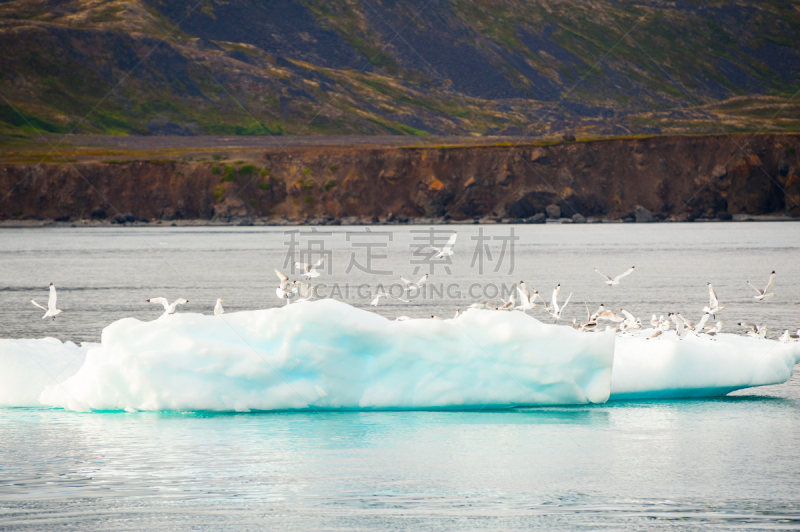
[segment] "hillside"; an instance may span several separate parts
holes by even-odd
[[[524,135],[539,138],[571,133],[579,136],[800,130],[800,102],[788,100],[800,89],[800,5],[776,0],[675,1],[649,4],[630,0],[595,0],[590,2],[498,0],[225,0],[15,0],[0,2],[0,133],[4,142],[38,133],[209,135]]]

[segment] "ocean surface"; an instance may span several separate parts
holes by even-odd
[[[42,408],[0,409],[0,530],[531,530],[800,530],[800,379],[796,376],[786,384],[741,391],[715,400],[621,402],[602,405],[451,412],[335,412],[238,414],[73,412]],[[428,227],[356,227],[284,228],[201,228],[173,227],[57,228],[0,230],[0,337],[9,338],[56,337],[63,340],[98,342],[103,327],[124,316],[155,320],[163,310],[144,301],[159,296],[190,299],[179,311],[211,313],[216,298],[222,298],[227,312],[277,306],[275,267],[289,274],[292,251],[327,250],[320,292],[366,309],[378,284],[388,287],[431,271],[425,248],[430,236]],[[735,322],[748,321],[768,325],[770,339],[800,327],[800,226],[793,223],[724,223],[714,224],[476,226],[436,226],[435,245],[443,244],[453,229],[459,234],[449,271],[435,264],[426,292],[407,303],[386,299],[374,310],[386,316],[445,317],[477,300],[489,299],[523,279],[547,298],[555,285],[561,283],[561,302],[573,293],[562,322],[585,318],[586,307],[624,308],[648,321],[651,315],[678,312],[696,321],[708,300],[706,282],[712,282],[724,308],[718,316],[727,332],[743,331]],[[57,286],[62,316],[44,321],[30,298],[46,305],[49,282]],[[772,269],[777,271],[776,298],[758,303],[746,281],[763,288]],[[618,286],[607,287],[593,268],[613,276],[632,266],[637,269]],[[548,315],[536,308],[532,314],[545,321]]]

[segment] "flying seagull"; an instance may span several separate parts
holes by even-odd
[[[448,241],[443,248],[438,248],[431,246],[431,247],[438,252],[433,258],[436,259],[443,258],[454,255],[453,248],[455,244],[457,236],[457,232],[454,231],[450,237]]]
[[[751,286],[759,295],[753,297],[760,301],[767,297],[773,296],[774,297],[778,297],[772,291],[775,281],[776,272],[772,271],[767,285],[765,289],[763,290],[757,288],[748,281],[747,280],[747,284]]]
[[[409,304],[409,301],[393,295],[383,290],[377,292],[374,298],[371,303],[372,306],[378,306],[381,299],[387,298],[391,298],[399,300]]]
[[[725,308],[720,307],[717,296],[714,289],[710,282],[708,284],[707,282],[709,294],[709,305],[703,308],[703,311],[711,315],[715,320],[715,313],[721,310],[728,310]]]
[[[30,299],[31,303],[43,310],[45,310],[45,315],[41,318],[44,319],[50,317],[55,321],[55,316],[63,311],[56,308],[57,303],[57,299],[56,290],[53,283],[50,283],[49,290],[50,291],[47,308],[37,303],[32,299]]]
[[[619,285],[622,278],[633,273],[635,267],[631,267],[630,269],[617,276],[613,278],[606,275],[600,272],[595,268],[595,271],[606,279],[608,279],[604,282],[610,286],[613,285]]]
[[[176,309],[177,305],[182,305],[188,303],[189,301],[182,298],[176,299],[171,305],[166,298],[162,297],[158,297],[145,300],[149,302],[163,305],[165,311],[163,315],[169,315],[174,313]]]
[[[325,256],[321,256],[323,257],[313,265],[305,263],[299,262],[294,262],[293,265],[295,269],[303,270],[306,281],[315,277],[319,277],[320,273],[315,269],[322,265],[325,259]]]
[[[520,281],[517,290],[520,296],[521,301],[521,305],[517,306],[516,309],[524,311],[539,306],[535,303],[535,299],[538,295],[538,291],[534,290],[533,295],[527,286],[524,281]]]
[[[414,282],[407,279],[403,277],[400,277],[402,281],[406,284],[406,287],[409,292],[414,288],[421,289],[427,282],[428,278],[428,274],[425,274],[418,282]]]
[[[278,298],[282,299],[286,299],[287,306],[290,302],[289,298],[294,290],[293,285],[289,280],[287,276],[278,270],[276,268],[275,271],[280,280],[280,284],[276,289],[276,294]]]

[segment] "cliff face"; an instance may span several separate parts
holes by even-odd
[[[524,218],[545,212],[548,205],[559,205],[562,216],[582,215],[616,219],[630,215],[639,204],[660,217],[714,217],[720,215],[786,213],[800,217],[800,135],[746,135],[709,137],[663,137],[582,142],[552,145],[441,147],[308,147],[266,151],[256,163],[151,161],[25,164],[4,163],[0,170],[0,219],[73,219],[126,217],[132,219],[211,219],[230,221],[252,217],[286,218],[292,220],[359,218],[451,218],[456,221],[481,217]]]

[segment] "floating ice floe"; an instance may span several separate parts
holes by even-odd
[[[82,367],[90,343],[80,347],[71,342],[63,342],[54,338],[44,338],[42,339],[0,339],[0,407],[11,407],[39,406],[38,396],[48,385],[60,383],[72,376]]]
[[[321,300],[265,310],[231,313],[216,316],[184,313],[164,316],[150,323],[128,318],[113,323],[103,331],[101,345],[90,350],[81,369],[61,385],[48,387],[40,396],[42,404],[77,410],[197,410],[230,411],[301,409],[370,409],[491,408],[531,405],[604,403],[609,397],[614,346],[614,333],[582,334],[568,327],[548,326],[520,312],[470,311],[453,320],[410,320],[397,322],[334,300]]]
[[[569,327],[546,325],[523,313],[472,310],[453,320],[412,319],[396,322],[331,299],[263,310],[212,315],[174,314],[147,323],[128,317],[104,329],[101,344],[79,346],[51,338],[39,340],[0,340],[0,406],[54,406],[77,410],[124,410],[219,411],[341,409],[438,409],[501,408],[523,405],[580,404],[620,400],[721,396],[738,389],[786,382],[800,359],[800,342],[787,343],[726,334],[677,337],[670,333],[650,341],[651,330],[615,336],[610,332],[580,333]]]
[[[679,340],[672,331],[652,340],[646,340],[654,331],[649,328],[630,335],[619,335],[616,340],[610,400],[685,398],[722,396],[739,389],[786,382],[792,375],[794,366],[800,362],[800,342],[787,343],[721,333],[712,338],[704,334],[696,335],[692,333]]]

